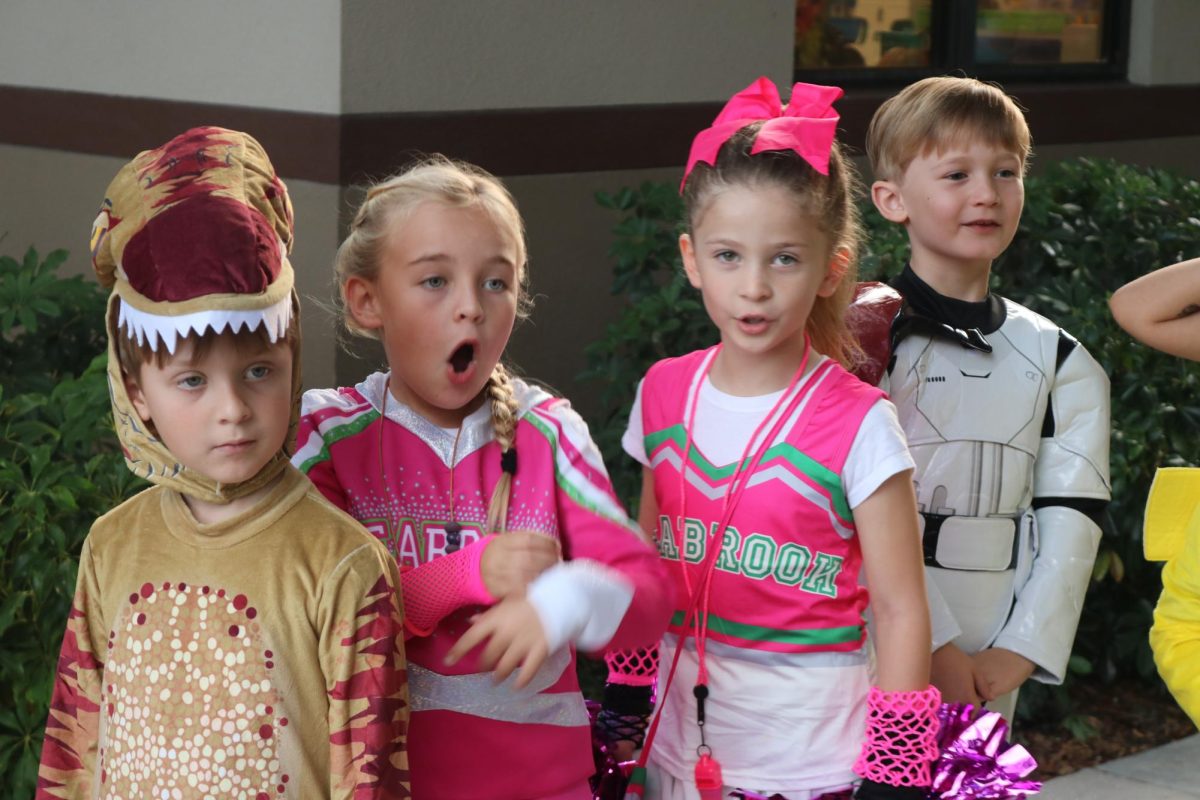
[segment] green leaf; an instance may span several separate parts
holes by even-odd
[[[46,270],[50,272],[55,272],[68,258],[69,252],[64,249],[56,249],[47,255],[42,263],[42,269]]]
[[[4,634],[12,624],[13,619],[21,605],[24,603],[28,595],[24,592],[18,592],[5,597],[2,603],[0,603],[0,637]]]
[[[31,299],[30,306],[33,310],[41,314],[55,317],[60,315],[61,311],[60,307],[52,301],[47,299],[38,297]]]
[[[1080,655],[1071,655],[1068,660],[1068,671],[1074,674],[1081,675],[1090,675],[1093,671],[1093,665],[1088,659]]]
[[[1079,741],[1086,741],[1098,735],[1099,730],[1095,724],[1083,715],[1073,714],[1064,719],[1062,723],[1063,727],[1070,733],[1073,738]]]

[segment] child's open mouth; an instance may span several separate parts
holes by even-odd
[[[756,335],[765,331],[768,326],[768,320],[764,317],[760,315],[748,315],[737,318],[739,328],[745,333],[752,335]]]
[[[455,349],[448,360],[451,381],[457,383],[464,382],[470,378],[474,370],[476,343],[469,341],[461,344]]]

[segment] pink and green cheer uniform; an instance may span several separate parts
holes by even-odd
[[[774,408],[787,418],[750,477],[721,540],[709,597],[707,652],[708,687],[706,740],[721,763],[727,785],[804,797],[806,792],[848,785],[856,778],[851,769],[864,735],[866,697],[870,684],[864,616],[869,594],[860,581],[861,553],[851,511],[892,475],[913,468],[893,408],[880,390],[860,382],[831,360],[815,356],[816,366],[781,400],[782,392],[760,397],[737,397],[718,391],[706,377],[699,389],[691,448],[683,481],[679,478],[687,443],[687,405],[714,349],[656,363],[643,380],[623,442],[630,455],[652,470],[659,514],[657,542],[675,583],[675,611],[659,664],[671,664],[690,597],[678,562],[686,563],[692,586],[698,585],[713,527],[720,523],[725,497],[752,432]],[[699,742],[692,691],[698,667],[694,636],[688,636],[668,696],[659,703],[662,719],[650,760],[651,770],[690,780]]]
[[[520,413],[514,439],[519,460],[506,521],[509,529],[536,531],[559,539],[566,560],[536,578],[527,591],[549,639],[552,655],[527,688],[512,690],[512,678],[497,687],[472,654],[450,668],[442,660],[481,607],[475,603],[451,610],[429,634],[407,640],[412,711],[411,759],[414,796],[446,799],[587,796],[586,780],[593,770],[587,712],[576,680],[574,646],[587,650],[650,645],[663,631],[670,608],[669,585],[660,559],[614,497],[605,468],[582,420],[566,402],[516,379],[512,382]],[[437,427],[387,393],[388,374],[376,373],[353,388],[306,392],[294,462],[330,500],[356,517],[386,545],[401,565],[406,606],[422,574],[447,557],[447,524],[461,524],[462,553],[484,539],[488,503],[502,470],[488,403],[462,421],[461,431]],[[460,596],[463,587],[444,586],[446,595]]]

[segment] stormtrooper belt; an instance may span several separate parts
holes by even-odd
[[[964,571],[1007,571],[1016,567],[1020,545],[1019,533],[1021,514],[1010,517],[970,517],[920,512],[925,566]]]

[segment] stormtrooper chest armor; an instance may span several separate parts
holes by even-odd
[[[1047,330],[1028,316],[1010,313],[1003,326],[986,337],[993,350],[988,354],[945,338],[909,337],[898,345],[889,390],[898,410],[916,466],[919,510],[929,514],[980,517],[1017,515],[1027,509],[1031,500],[1033,463],[1038,451],[1055,366],[1057,330]]]
[[[1031,509],[1034,471],[1056,365],[1058,331],[1030,313],[1010,307],[1002,328],[986,335],[991,353],[970,348],[946,336],[911,336],[898,343],[889,385],[916,464],[915,481],[926,559],[930,577],[953,605],[963,634],[958,643],[970,653],[988,645],[999,631],[1036,548],[1036,533]]]

